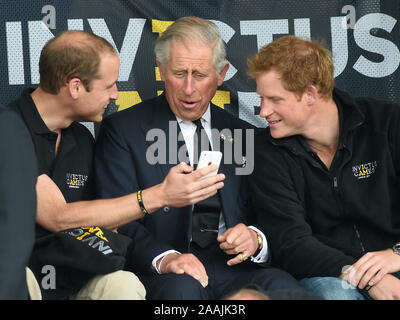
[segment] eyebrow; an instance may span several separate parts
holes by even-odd
[[[114,82],[111,84],[105,87],[108,89],[114,86],[117,82],[116,80],[115,82]]]

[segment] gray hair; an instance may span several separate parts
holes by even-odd
[[[205,44],[211,44],[214,46],[213,55],[213,62],[217,75],[217,77],[227,63],[225,45],[219,33],[218,27],[213,22],[197,17],[182,17],[169,26],[165,32],[157,39],[154,51],[155,51],[156,59],[160,62],[163,67],[165,67],[168,61],[170,44],[173,41],[178,41],[184,43],[187,39],[192,40],[192,39],[200,41]]]

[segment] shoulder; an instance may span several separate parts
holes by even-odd
[[[159,107],[162,101],[161,97],[155,97],[132,106],[128,108],[111,114],[106,117],[105,118],[102,123],[116,123],[120,124],[125,123],[129,123],[141,121],[152,118],[156,114]]]
[[[385,135],[393,131],[397,134],[400,126],[400,105],[396,103],[389,101],[378,100],[373,98],[359,97],[361,98],[355,98],[354,100],[358,108],[362,113],[364,115],[364,119],[362,128],[368,132],[372,132],[375,134],[377,133]]]
[[[255,134],[255,146],[258,147],[273,147],[272,139],[273,141],[273,139],[270,133],[270,131],[268,127],[266,128],[260,128],[256,129]]]
[[[220,121],[223,121],[230,124],[229,126],[232,128],[245,129],[255,129],[257,128],[253,125],[241,119],[229,112],[213,104],[211,104],[212,120],[213,122],[213,118],[217,118],[219,122]]]
[[[290,152],[288,152],[286,148],[280,145],[285,142],[277,140],[272,138],[269,128],[265,128],[256,130],[254,141],[254,148],[255,158],[259,160],[257,161],[264,164],[266,163],[275,162],[282,164],[287,156],[291,157]]]
[[[8,119],[13,119],[11,120],[19,119],[15,121],[20,121],[17,112],[12,109],[9,108],[2,105],[0,105],[0,118],[3,122]]]
[[[23,129],[21,130],[27,131],[26,127],[21,117],[17,112],[16,110],[0,105],[0,129],[3,133],[5,130],[9,131],[20,132],[21,128]]]
[[[358,97],[353,99],[355,100],[354,101],[359,108],[364,112],[369,113],[373,113],[378,115],[380,114],[382,115],[387,116],[388,112],[393,113],[400,113],[400,104],[390,101],[379,100],[374,98],[366,97]]]
[[[76,122],[73,122],[69,128],[73,133],[77,142],[82,143],[89,145],[93,145],[94,141],[94,138],[92,134],[86,126],[79,122],[75,121]]]
[[[347,92],[342,91],[336,88],[334,94],[338,97],[340,102],[354,110],[358,110],[362,115],[364,123],[368,125],[368,126],[377,130],[384,128],[390,123],[394,121],[398,122],[400,115],[400,104],[390,101],[379,100],[375,98],[369,97],[354,97],[350,96]]]

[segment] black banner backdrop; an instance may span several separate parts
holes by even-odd
[[[261,127],[266,126],[266,121],[258,116],[259,99],[255,91],[255,82],[247,77],[246,70],[247,59],[272,40],[286,34],[292,34],[321,41],[334,52],[336,86],[356,96],[371,96],[381,99],[400,102],[399,66],[400,62],[400,30],[399,26],[400,12],[400,1],[386,0],[302,0],[154,0],[31,0],[0,0],[0,69],[0,103],[6,104],[18,97],[23,88],[37,86],[39,81],[38,60],[43,45],[55,35],[64,30],[73,29],[89,31],[105,38],[115,46],[121,58],[121,65],[118,86],[120,93],[118,100],[110,104],[106,115],[128,107],[158,94],[164,87],[159,78],[153,51],[155,40],[171,22],[182,16],[195,15],[214,21],[218,26],[227,46],[228,58],[231,66],[224,83],[212,101],[241,118]],[[98,126],[87,124],[94,135]]]

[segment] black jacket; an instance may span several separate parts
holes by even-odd
[[[186,146],[183,138],[178,138],[181,132],[175,116],[169,106],[164,94],[144,102],[128,109],[115,113],[103,120],[101,129],[96,143],[95,162],[96,184],[100,197],[105,198],[122,196],[161,183],[172,167],[180,162],[178,155],[186,153]],[[136,274],[144,274],[152,271],[151,264],[154,257],[163,252],[173,249],[183,252],[188,252],[190,243],[192,226],[192,206],[186,206],[181,208],[165,207],[140,220],[132,222],[119,229],[120,233],[130,236],[133,240],[128,263]],[[247,224],[252,224],[251,215],[253,211],[249,210],[245,184],[245,176],[237,175],[237,169],[241,168],[241,164],[236,163],[235,157],[226,162],[230,148],[237,147],[239,143],[243,143],[242,152],[246,150],[245,139],[234,135],[234,129],[242,129],[242,136],[246,135],[245,129],[253,129],[251,125],[241,120],[236,118],[220,108],[211,104],[211,127],[219,130],[221,135],[213,135],[214,147],[220,142],[220,151],[225,155],[218,171],[225,174],[224,187],[219,191],[226,227],[230,228],[241,222]],[[148,160],[148,155],[157,154],[159,160],[156,164]],[[225,132],[226,140],[222,139],[222,132]],[[229,135],[235,138],[231,142]],[[229,129],[230,133],[224,131]]]
[[[268,129],[255,137],[255,169],[250,181],[254,204],[259,223],[266,233],[271,245],[272,263],[285,269],[298,278],[318,276],[340,276],[343,266],[352,264],[366,252],[387,249],[400,240],[400,106],[392,103],[382,102],[366,98],[353,99],[347,93],[334,89],[334,99],[339,108],[340,128],[339,146],[329,171],[301,136],[296,136],[280,139],[273,139]]]
[[[26,267],[32,250],[35,236],[34,230],[36,215],[36,193],[35,189],[37,174],[37,163],[35,158],[34,149],[30,136],[23,122],[15,112],[0,105],[0,233],[0,300],[7,299],[28,299],[28,292],[26,282]]]

